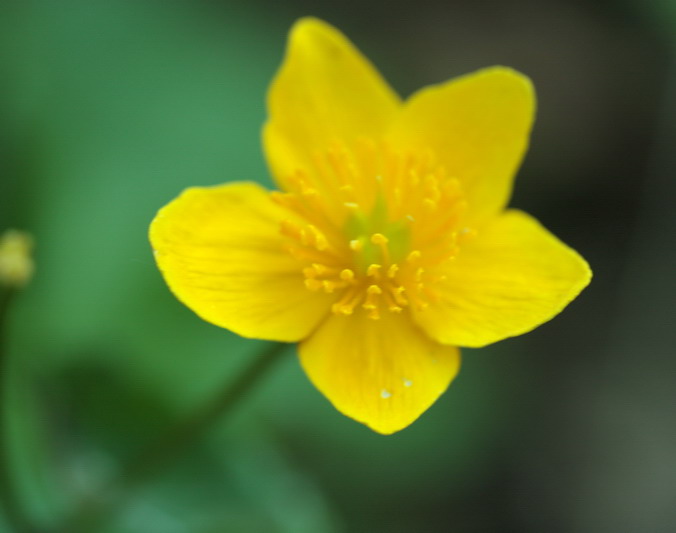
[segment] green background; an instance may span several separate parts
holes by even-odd
[[[531,213],[588,259],[596,275],[592,285],[556,319],[527,335],[480,350],[465,350],[462,372],[449,390],[413,427],[385,438],[338,414],[304,377],[292,350],[238,410],[154,482],[144,486],[103,530],[113,533],[233,533],[667,532],[676,530],[676,211],[676,74],[674,56],[676,13],[672,2],[543,0],[374,2],[310,2],[6,0],[0,4],[0,228],[23,228],[36,236],[36,277],[15,302],[8,323],[10,364],[2,377],[11,385],[2,407],[8,411],[13,472],[23,501],[41,528],[54,527],[76,502],[95,493],[135,451],[224,386],[262,346],[201,321],[171,296],[153,263],[146,230],[156,211],[184,188],[244,179],[271,184],[259,144],[266,89],[282,58],[288,28],[299,16],[316,15],[338,26],[374,61],[400,94],[490,65],[507,64],[531,76],[538,92],[539,110],[530,151],[518,177],[512,204]]]

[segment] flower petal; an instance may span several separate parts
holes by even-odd
[[[535,111],[535,95],[530,79],[506,67],[493,67],[454,79],[443,84],[422,89],[407,101],[391,133],[391,142],[400,149],[432,150],[449,175],[460,180],[467,198],[470,223],[496,213],[505,207],[511,194],[513,178],[526,150]]]
[[[325,152],[336,141],[348,143],[360,137],[380,138],[400,107],[400,100],[372,65],[337,29],[316,18],[303,18],[298,21],[291,30],[285,59],[268,92],[269,119],[263,131],[263,141],[268,163],[280,186],[284,187],[284,181],[297,169],[308,170],[317,151]]]
[[[370,320],[361,312],[351,316],[330,316],[309,339],[302,343],[299,350],[302,366],[312,382],[340,412],[383,434],[389,434],[405,428],[421,415],[447,388],[459,369],[460,357],[458,348],[439,345],[426,337],[412,322],[408,314],[385,313],[380,320]]]
[[[289,214],[271,201],[267,191],[254,183],[232,183],[210,188],[192,188],[160,210],[150,227],[150,238],[158,265],[170,288],[181,301],[205,320],[246,337],[293,342],[306,337],[327,314],[332,299],[325,294],[312,292],[305,288],[298,263],[285,252],[279,230],[279,221]]]
[[[480,347],[505,338],[525,333],[556,316],[591,280],[591,271],[584,259],[550,233],[533,218],[525,213],[511,209],[482,229],[476,237],[462,246],[456,260],[449,263],[442,273],[447,279],[435,286],[440,299],[424,310],[416,312],[416,321],[431,337],[442,343],[470,347]]]

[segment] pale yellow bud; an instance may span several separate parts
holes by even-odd
[[[0,286],[21,287],[27,284],[30,280],[34,271],[34,265],[31,253],[33,248],[33,239],[28,233],[11,229],[4,232],[0,238]]]

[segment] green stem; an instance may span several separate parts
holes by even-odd
[[[118,477],[97,500],[84,501],[75,511],[60,530],[64,533],[89,533],[97,530],[118,509],[129,499],[135,489],[148,481],[202,438],[206,432],[235,407],[285,351],[288,345],[283,343],[274,343],[249,365],[232,384],[196,411],[187,419],[173,427],[160,438],[142,451],[135,459],[121,469]]]
[[[11,301],[15,291],[10,288],[0,288],[0,503],[5,519],[16,533],[32,533],[37,531],[23,511],[15,486],[15,481],[12,476],[11,469],[12,463],[10,453],[10,446],[8,432],[9,423],[8,418],[9,411],[7,401],[9,396],[8,392],[9,375],[6,350],[6,322]]]

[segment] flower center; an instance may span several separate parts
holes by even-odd
[[[370,319],[379,319],[383,312],[400,313],[411,306],[420,311],[438,299],[437,286],[445,279],[444,266],[457,255],[461,241],[473,233],[461,224],[466,205],[458,180],[448,176],[430,152],[397,153],[370,140],[360,140],[352,147],[337,142],[325,153],[317,156],[311,169],[297,172],[287,180],[285,193],[273,193],[273,198],[293,215],[280,223],[281,233],[288,238],[287,250],[299,263],[307,289],[335,294],[336,300],[332,307],[333,313],[347,315],[364,311]]]

